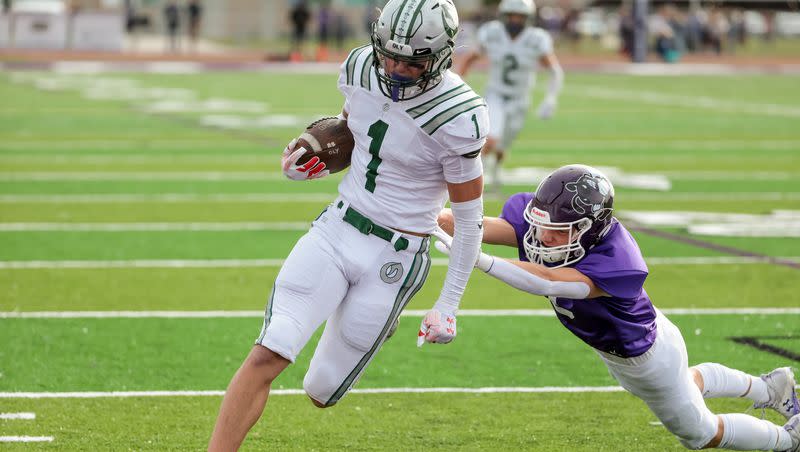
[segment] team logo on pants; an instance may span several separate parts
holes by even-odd
[[[401,263],[394,262],[390,262],[383,265],[380,270],[380,276],[383,282],[390,284],[394,283],[400,280],[403,274],[403,268]]]

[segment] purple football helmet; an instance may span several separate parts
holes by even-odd
[[[577,262],[605,235],[612,223],[614,189],[608,178],[597,169],[583,165],[566,165],[552,172],[540,183],[533,198],[527,206],[524,215],[530,226],[524,237],[523,245],[529,261],[553,267],[561,267]],[[566,244],[557,246],[546,246],[541,240],[542,230],[563,231],[568,237]]]

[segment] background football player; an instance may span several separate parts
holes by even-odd
[[[502,0],[498,7],[499,19],[485,23],[477,30],[477,44],[475,49],[466,55],[458,70],[462,77],[466,76],[471,66],[482,56],[487,56],[489,63],[489,76],[484,94],[489,110],[491,128],[484,151],[484,162],[486,169],[487,183],[491,188],[492,193],[499,194],[501,189],[500,168],[513,141],[525,123],[531,101],[530,94],[535,82],[535,74],[542,68],[549,69],[550,76],[545,95],[538,108],[538,116],[542,119],[549,119],[555,112],[559,93],[563,83],[563,71],[554,53],[552,37],[544,30],[528,24],[535,11],[533,0]]]
[[[800,450],[800,408],[795,391],[795,382],[791,368],[785,367],[757,377],[714,363],[703,363],[689,368],[686,346],[678,328],[654,307],[643,286],[648,270],[636,241],[613,215],[614,189],[608,179],[596,169],[581,165],[569,165],[556,170],[541,182],[535,193],[518,193],[508,199],[499,218],[485,218],[483,242],[517,247],[520,260],[506,260],[481,253],[476,266],[490,275],[520,290],[548,297],[558,318],[566,328],[593,348],[622,387],[644,401],[661,422],[688,449],[716,447],[737,450]],[[715,415],[705,406],[704,397],[744,397],[753,401],[756,408],[772,408],[789,420],[784,426],[740,413]],[[452,229],[452,213],[444,210],[439,220],[446,233]],[[451,238],[442,231],[435,233],[441,240],[435,245],[446,253]]]
[[[314,221],[311,229],[299,240],[281,268],[267,306],[263,327],[250,353],[233,378],[225,394],[209,447],[213,451],[237,449],[264,409],[272,381],[293,361],[317,328],[327,322],[304,379],[303,388],[317,407],[331,407],[349,391],[387,338],[405,306],[424,283],[430,267],[429,235],[436,227],[437,215],[449,196],[455,223],[451,258],[441,295],[421,322],[421,340],[446,344],[456,336],[456,311],[478,254],[482,232],[482,170],[480,154],[488,127],[488,114],[484,102],[449,68],[459,21],[452,0],[390,0],[373,26],[372,44],[354,49],[341,67],[338,85],[345,98],[342,113],[355,140],[350,169],[338,187],[339,197]],[[293,140],[285,149],[282,160],[284,174],[295,181],[327,176],[324,164],[296,165],[305,150],[296,148]]]

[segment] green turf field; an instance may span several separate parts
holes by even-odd
[[[52,437],[52,442],[0,442],[1,450],[201,450],[208,441],[224,388],[262,327],[260,315],[281,262],[314,217],[334,198],[341,175],[302,184],[283,180],[279,167],[280,150],[312,118],[338,112],[342,103],[334,74],[220,73],[184,74],[73,74],[0,72],[0,355],[0,413],[35,413],[35,419],[0,419],[0,436]],[[531,117],[512,150],[507,166],[550,168],[577,162],[617,169],[625,183],[641,173],[666,177],[672,186],[666,192],[617,184],[618,214],[655,211],[763,215],[760,224],[773,225],[771,237],[695,235],[679,224],[656,224],[647,232],[634,232],[651,269],[645,289],[663,310],[694,309],[669,315],[684,333],[691,364],[715,360],[757,375],[779,366],[800,366],[800,322],[798,286],[800,191],[800,99],[793,76],[642,77],[568,73],[556,118],[546,123]],[[355,387],[360,390],[398,389],[387,393],[354,392],[330,410],[315,410],[302,393],[275,394],[243,449],[320,450],[356,449],[658,451],[683,449],[639,400],[623,392],[599,392],[616,384],[594,353],[549,315],[462,315],[456,342],[446,346],[415,347],[419,313],[434,303],[446,271],[444,257],[437,253],[428,281],[409,306],[410,313]],[[548,300],[523,294],[476,272],[461,305],[464,310],[548,310]],[[298,391],[315,339],[272,387]],[[534,392],[480,393],[400,392],[436,388],[524,388]],[[709,406],[719,412],[747,410],[747,400],[712,400]],[[731,337],[751,337],[784,352],[784,356],[733,342]],[[110,392],[165,391],[162,396],[110,397]],[[532,189],[534,181],[506,184],[504,195]],[[496,197],[486,199],[486,215],[498,215],[503,202]],[[177,311],[177,317],[133,316],[154,311]],[[747,314],[721,313],[725,308],[752,308]],[[512,257],[515,251],[488,247],[490,252]],[[470,80],[479,90],[484,79],[477,73]],[[13,393],[30,393],[38,398],[12,397]]]

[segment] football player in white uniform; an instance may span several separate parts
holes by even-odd
[[[318,216],[308,233],[298,241],[279,272],[267,305],[263,327],[252,350],[228,386],[208,449],[213,450],[236,450],[262,413],[273,381],[295,358],[321,323],[327,322],[304,379],[303,388],[317,407],[331,407],[350,390],[392,331],[402,310],[423,284],[430,268],[429,235],[437,227],[437,215],[449,197],[455,220],[453,248],[444,286],[437,301],[422,321],[418,342],[448,343],[456,336],[456,313],[480,246],[482,234],[482,168],[480,154],[490,126],[485,102],[449,68],[459,23],[453,0],[389,0],[373,27],[372,44],[354,49],[342,65],[338,85],[345,98],[342,114],[355,139],[350,169],[339,186],[339,197]],[[324,177],[328,173],[319,165],[296,165],[300,155],[293,140],[283,153],[283,173],[292,180]]]
[[[527,25],[535,10],[534,0],[502,0],[498,7],[499,19],[485,23],[477,30],[477,48],[466,55],[458,70],[462,77],[466,76],[471,66],[484,55],[489,59],[489,77],[484,96],[489,109],[491,130],[483,151],[486,168],[487,182],[495,193],[500,194],[500,168],[507,151],[524,124],[530,103],[530,93],[535,81],[535,74],[541,67],[549,69],[550,76],[545,95],[538,108],[538,116],[542,119],[549,119],[555,112],[559,92],[563,83],[563,72],[553,50],[553,40],[546,30]]]

